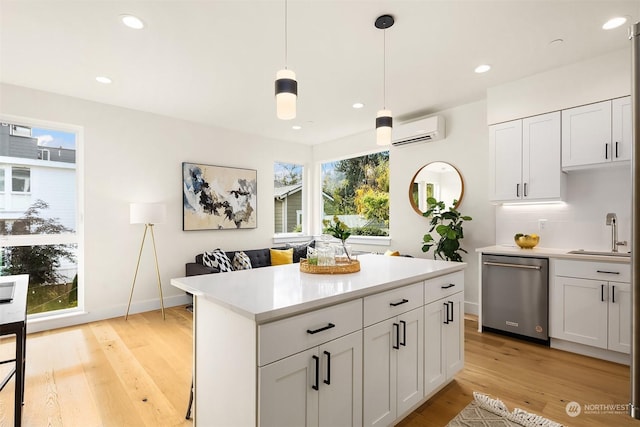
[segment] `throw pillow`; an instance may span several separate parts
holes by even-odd
[[[291,243],[287,243],[287,248],[293,248],[294,252],[293,253],[293,262],[297,264],[300,260],[300,258],[307,258],[307,247],[314,247],[315,241],[311,240],[312,241],[297,244]]]
[[[235,252],[233,259],[232,264],[234,270],[243,270],[252,269],[251,261],[249,257],[246,253],[242,251],[237,251],[239,252]]]
[[[217,268],[220,272],[224,272],[233,271],[233,266],[232,268],[231,262],[225,252],[218,248],[217,248],[210,252],[204,252],[203,257],[203,265],[210,267]]]
[[[293,248],[282,250],[270,249],[271,265],[275,265],[292,264],[293,262]]]
[[[399,251],[395,251],[387,250],[384,254],[384,255],[389,256],[400,256],[400,255]]]

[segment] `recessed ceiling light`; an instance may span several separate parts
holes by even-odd
[[[298,125],[293,125],[292,128],[294,130],[298,130],[302,129],[302,126]]]
[[[125,15],[121,15],[120,18],[124,25],[125,25],[130,28],[135,29],[143,29],[145,26],[144,22],[139,18],[135,16],[126,14]]]
[[[104,84],[111,84],[112,82],[112,81],[109,77],[103,76],[98,76],[95,78],[97,82]]]
[[[352,107],[355,109],[360,109],[364,107],[364,104],[360,102],[357,102],[352,105]]]
[[[487,64],[483,64],[478,66],[474,69],[475,73],[484,73],[490,70],[491,68],[491,66]]]
[[[604,25],[603,23],[602,29],[607,30],[614,29],[619,27],[626,23],[627,19],[626,17],[616,17],[609,19]]]

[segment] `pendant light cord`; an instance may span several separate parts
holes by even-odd
[[[386,27],[383,31],[383,109],[387,110],[386,109]]]
[[[284,5],[284,14],[285,14],[284,18],[285,23],[284,34],[285,41],[284,39],[285,53],[284,57],[285,61],[285,69],[287,69],[288,59],[288,42],[287,44],[288,36],[288,15],[287,0],[285,0]]]

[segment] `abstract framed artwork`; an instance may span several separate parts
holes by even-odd
[[[257,170],[182,162],[183,180],[183,230],[240,229],[257,228]]]

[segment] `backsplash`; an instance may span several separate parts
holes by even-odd
[[[561,204],[509,205],[496,206],[496,245],[504,244],[515,245],[513,237],[516,233],[537,234],[541,237],[538,247],[595,250],[611,250],[611,227],[605,224],[606,213],[612,212],[617,214],[618,241],[630,241],[631,215],[631,170],[629,164],[625,165],[585,170],[572,171],[567,175],[566,202]],[[631,250],[630,246],[619,246],[621,252]],[[540,220],[545,220],[543,230],[539,225]]]

